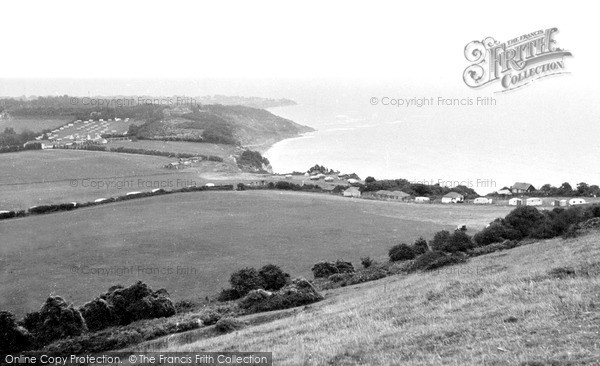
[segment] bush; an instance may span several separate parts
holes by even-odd
[[[361,263],[362,265],[365,269],[370,267],[373,263],[373,260],[369,257],[368,256],[366,257],[361,258]]]
[[[15,321],[14,315],[12,313],[5,311],[0,311],[0,356],[3,355],[22,351],[28,349],[31,345],[31,336],[27,330],[21,326],[18,325]]]
[[[114,311],[114,307],[105,300],[97,297],[96,299],[85,304],[79,309],[84,319],[89,330],[93,332],[118,324],[118,318]]]
[[[235,289],[222,289],[218,295],[216,300],[223,302],[236,300],[242,297]]]
[[[521,235],[521,238],[529,236],[544,220],[544,216],[537,208],[529,206],[522,206],[518,207],[509,213],[505,218],[506,224],[518,231]]]
[[[248,267],[233,273],[230,278],[230,283],[233,289],[241,296],[248,294],[251,290],[259,289],[264,287],[264,283],[262,278],[257,270],[253,268]]]
[[[282,271],[280,267],[272,264],[268,264],[259,269],[259,275],[262,279],[264,285],[263,289],[268,290],[275,291],[280,289],[286,285],[289,279],[289,274]]]
[[[317,263],[312,267],[312,271],[315,278],[327,278],[333,274],[340,273],[354,273],[354,267],[350,262],[346,262],[342,260],[338,260],[334,262],[321,261]]]
[[[434,234],[434,238],[430,241],[429,246],[430,247],[432,251],[442,251],[450,240],[450,232],[446,230],[442,230]]]
[[[126,289],[121,286],[114,286],[110,288],[108,292],[99,297],[104,300],[112,307],[116,322],[121,325],[125,325],[137,320],[144,319],[149,319],[173,316],[176,312],[175,307],[169,297],[169,294],[164,289],[154,291],[141,281],[139,281]]]
[[[413,265],[412,270],[421,270],[426,271],[435,269],[454,264],[464,263],[465,259],[461,256],[456,254],[448,254],[438,251],[430,251],[416,258]]]
[[[80,312],[62,298],[58,296],[51,296],[46,301],[39,311],[27,314],[21,323],[33,336],[37,346],[41,346],[56,340],[73,336],[77,336],[87,331],[85,321]]]
[[[423,237],[421,237],[415,241],[413,245],[413,250],[415,254],[416,255],[420,255],[425,253],[430,250],[429,249],[427,242]]]
[[[247,324],[239,320],[232,317],[223,317],[216,322],[215,327],[216,330],[221,333],[226,333],[238,330],[244,328]]]
[[[321,300],[323,298],[309,281],[300,278],[292,280],[288,285],[276,292],[271,292],[263,290],[256,290],[251,292],[239,302],[239,307],[250,313],[285,309],[308,304]]]
[[[456,231],[451,234],[447,231],[443,230],[435,234],[434,238],[431,243],[432,250],[452,253],[459,252],[464,252],[468,250],[473,248],[473,243],[469,235],[462,231]]]
[[[388,253],[390,261],[394,262],[397,261],[411,260],[411,259],[415,258],[415,253],[412,247],[406,244],[402,243],[391,247]]]
[[[487,227],[481,231],[475,234],[473,238],[475,242],[478,246],[483,246],[488,245],[494,243],[501,242],[505,240],[516,240],[521,239],[521,233],[513,228],[504,223],[504,220],[498,220],[493,222]]]
[[[207,326],[212,325],[216,323],[222,318],[222,314],[213,309],[209,308],[207,308],[200,313],[200,318],[203,324]]]
[[[520,245],[520,242],[515,240],[506,240],[501,243],[494,243],[487,245],[475,248],[469,252],[469,256],[477,256],[492,253],[498,251],[515,248]]]

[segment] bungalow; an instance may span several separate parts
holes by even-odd
[[[430,202],[430,198],[428,197],[415,197],[415,203],[428,203]]]
[[[542,204],[542,200],[543,199],[534,197],[535,198],[530,198],[526,199],[526,205],[529,206],[541,206]]]
[[[585,204],[586,202],[584,199],[580,198],[573,198],[569,200],[569,205],[573,206],[574,205],[578,205]]]
[[[535,191],[535,187],[532,185],[533,184],[516,182],[512,187],[511,189],[512,193],[517,194],[527,193]]]
[[[391,191],[390,193],[389,191],[389,196],[391,199],[402,200],[402,201],[407,200],[410,198],[410,195],[402,191]]]
[[[514,206],[519,206],[523,204],[523,200],[519,198],[513,198],[509,200],[509,205]]]
[[[478,197],[472,202],[475,204],[491,204],[492,202],[492,200],[485,197]]]
[[[512,195],[511,189],[507,187],[503,187],[503,188],[497,191],[496,193],[499,195]]]
[[[361,194],[360,190],[356,187],[350,187],[343,192],[343,196],[346,197],[360,197],[361,195]]]
[[[449,192],[449,193],[443,196],[442,199],[442,203],[453,203],[462,202],[464,201],[464,197],[463,195],[456,192]]]

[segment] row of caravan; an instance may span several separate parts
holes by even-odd
[[[516,206],[524,205],[531,206],[542,206],[543,204],[542,198],[533,197],[533,198],[522,199],[520,198],[513,198],[509,200],[509,205]],[[551,201],[552,206],[560,206],[562,207],[586,204],[586,201],[582,198],[573,198],[569,200],[564,199]]]

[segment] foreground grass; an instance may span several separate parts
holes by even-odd
[[[388,278],[378,281],[331,291],[325,301],[305,308],[289,318],[249,328],[233,333],[188,344],[170,343],[170,347],[157,347],[153,350],[184,351],[272,351],[276,365],[546,365],[598,365],[600,357],[600,232],[576,239],[553,239],[472,259],[469,263],[446,268],[438,272]],[[576,272],[566,276],[552,275],[552,269],[570,267]]]

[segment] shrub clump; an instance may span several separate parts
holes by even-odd
[[[100,296],[112,309],[113,318],[106,322],[124,325],[142,319],[150,319],[164,317],[168,317],[176,314],[175,306],[171,300],[167,291],[163,289],[154,291],[143,282],[139,281],[126,289],[121,286],[114,286],[106,293]],[[91,312],[86,312],[87,316],[91,318],[100,316]],[[104,312],[106,310],[98,306],[97,310]]]
[[[267,290],[275,291],[280,289],[286,285],[289,279],[289,274],[282,271],[280,267],[272,264],[268,264],[259,269],[259,275],[261,278],[264,285],[264,289]]]
[[[423,237],[421,237],[415,241],[413,245],[413,250],[416,256],[426,253],[429,249],[427,242]]]
[[[433,239],[430,244],[431,249],[434,251],[449,252],[447,253],[465,252],[470,249],[474,247],[472,239],[469,235],[462,231],[456,231],[451,234],[447,230],[443,230],[436,233]]]
[[[258,271],[254,268],[247,267],[237,271],[232,274],[229,281],[233,290],[235,290],[240,296],[244,296],[250,292],[250,291],[262,288],[265,286],[263,279],[260,275]]]
[[[312,271],[315,278],[327,278],[332,275],[338,273],[351,273],[356,272],[352,264],[352,263],[341,260],[336,260],[335,262],[331,262],[323,261],[317,263],[312,267]]]
[[[413,264],[412,270],[421,270],[426,271],[433,270],[438,268],[455,264],[464,263],[466,259],[462,256],[457,254],[447,254],[443,252],[437,251],[430,251],[416,258]]]
[[[285,309],[312,303],[322,300],[323,298],[309,281],[300,278],[290,281],[292,282],[276,292],[272,292],[264,290],[256,290],[252,291],[241,300],[239,304],[240,308],[244,309],[249,313],[269,311]]]
[[[475,234],[473,238],[475,242],[478,246],[484,246],[489,244],[502,242],[505,240],[516,240],[521,238],[520,232],[513,228],[509,226],[502,220],[498,220],[493,222],[487,227],[481,231]]]
[[[215,327],[216,330],[221,333],[226,333],[238,330],[244,328],[246,325],[246,323],[238,319],[231,317],[223,317],[216,322]]]
[[[370,267],[373,263],[373,260],[368,256],[366,257],[362,257],[361,260],[361,264],[365,269]]]
[[[406,244],[402,243],[391,247],[388,253],[389,258],[391,262],[410,260],[415,258],[415,253],[412,247]]]
[[[204,325],[212,325],[216,323],[222,318],[222,314],[215,310],[211,308],[208,308],[203,310],[200,314],[200,319]]]
[[[23,327],[17,324],[13,314],[7,311],[0,311],[0,355],[3,355],[17,352],[28,349],[31,346],[32,338],[29,332]]]
[[[22,325],[31,333],[34,339],[36,346],[43,346],[55,340],[74,336],[78,336],[87,331],[85,321],[79,310],[70,305],[60,296],[51,296],[46,301],[38,312],[28,313],[22,321]]]
[[[93,332],[112,326],[117,325],[118,321],[118,318],[114,311],[114,307],[105,300],[101,298],[97,298],[85,304],[79,309],[84,319],[85,319],[88,330]]]
[[[242,297],[235,289],[230,288],[228,289],[222,289],[219,293],[217,297],[217,301],[224,302],[236,300]]]

